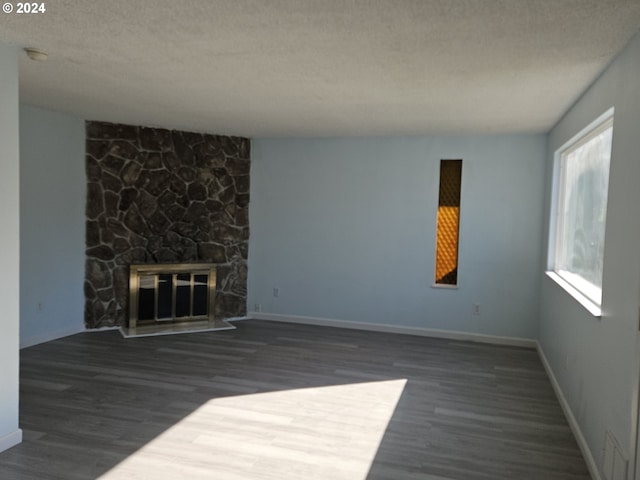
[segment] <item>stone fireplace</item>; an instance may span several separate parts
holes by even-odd
[[[87,328],[110,326],[127,327],[130,312],[129,283],[131,266],[151,266],[161,264],[207,264],[215,267],[215,289],[211,298],[212,318],[221,319],[241,316],[246,313],[246,292],[249,227],[248,213],[249,197],[250,145],[249,139],[98,122],[87,122],[86,159],[87,189],[86,222],[85,321]],[[190,278],[189,282],[200,284],[202,279]],[[182,285],[186,276],[175,279]],[[161,282],[165,286],[168,277],[162,277]]]

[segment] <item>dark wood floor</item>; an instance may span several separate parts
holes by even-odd
[[[21,351],[21,426],[24,430],[24,443],[0,454],[0,478],[4,480],[145,479],[249,479],[346,479],[434,480],[457,479],[589,479],[588,471],[535,350],[397,335],[259,321],[237,322],[238,330],[123,340],[117,332],[82,333]]]

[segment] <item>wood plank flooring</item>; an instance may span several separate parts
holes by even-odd
[[[21,423],[25,442],[0,454],[0,478],[4,480],[147,479],[201,479],[246,480],[273,479],[388,480],[589,479],[588,471],[535,350],[380,333],[249,320],[235,324],[238,330],[130,339],[123,339],[117,331],[83,333],[26,349],[21,352]]]

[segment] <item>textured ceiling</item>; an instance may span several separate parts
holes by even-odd
[[[45,0],[46,14],[0,14],[0,41],[23,47],[39,47],[50,54],[47,62],[33,62],[22,55],[20,62],[21,101],[91,119],[248,136],[327,136],[454,134],[542,132],[550,128],[640,28],[640,0],[624,0],[204,0]]]

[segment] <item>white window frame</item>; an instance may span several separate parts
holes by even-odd
[[[558,238],[560,234],[558,226],[565,196],[565,188],[562,168],[563,158],[568,152],[575,150],[586,143],[605,130],[613,126],[614,107],[604,113],[555,151],[554,157],[553,188],[548,242],[547,275],[557,283],[593,315],[599,318],[602,313],[601,306],[602,290],[580,276],[570,272],[556,269]]]

